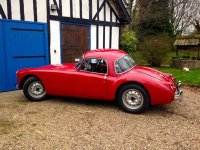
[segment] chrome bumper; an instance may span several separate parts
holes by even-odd
[[[20,88],[18,84],[16,84],[16,90],[19,90]]]
[[[174,98],[175,101],[182,101],[183,100],[183,96],[182,83],[183,82],[179,81],[176,86],[176,90]]]

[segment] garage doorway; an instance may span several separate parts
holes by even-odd
[[[62,63],[74,63],[76,58],[80,58],[84,52],[88,51],[90,48],[90,28],[89,26],[81,25],[65,24],[61,24],[61,31],[62,35],[61,38],[62,44],[61,46],[62,50],[62,54],[61,59],[62,57]]]
[[[0,20],[0,72],[1,76],[0,83],[0,92],[14,90],[16,90],[17,80],[16,76],[16,72],[18,69],[27,68],[37,67],[49,64],[48,40],[47,33],[47,24],[43,23],[34,23],[22,21],[21,21]]]

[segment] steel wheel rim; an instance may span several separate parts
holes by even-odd
[[[39,98],[44,97],[42,96],[46,95],[46,92],[44,87],[40,81],[35,81],[31,83],[28,88],[28,92],[30,95],[31,96],[38,99]]]
[[[134,110],[139,108],[143,105],[144,101],[144,99],[143,95],[139,90],[135,89],[129,89],[125,91],[122,96],[122,100],[124,105],[128,108]]]

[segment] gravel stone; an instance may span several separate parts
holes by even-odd
[[[16,91],[1,93],[0,96],[0,122],[5,125],[1,127],[0,138],[0,150],[9,149],[22,150],[29,149],[46,150],[44,149],[53,150],[57,149],[72,150],[93,150],[91,149],[100,150],[106,149],[119,150],[151,149],[158,150],[164,149],[166,150],[171,149],[184,150],[188,149],[193,150],[200,149],[200,88],[184,87],[184,100],[181,102],[174,102],[168,105],[158,106],[154,106],[140,115],[130,114],[127,113],[118,108],[113,102],[105,102],[79,99],[59,98],[54,97],[42,102],[29,102],[24,96],[22,91]]]

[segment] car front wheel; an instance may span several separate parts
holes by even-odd
[[[121,88],[120,89],[117,94],[117,100],[119,104],[126,112],[133,113],[140,113],[149,107],[149,97],[147,92],[141,85],[135,84],[128,84],[126,85],[125,85]]]
[[[31,77],[27,79],[24,84],[23,89],[24,95],[31,101],[40,101],[45,99],[47,95],[46,92],[45,88],[41,81],[37,78],[35,77]]]

